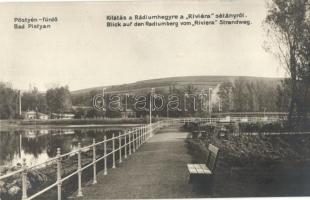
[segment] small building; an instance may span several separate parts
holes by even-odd
[[[232,122],[231,121],[231,120],[230,116],[226,116],[225,118],[220,118],[219,122],[226,123]]]
[[[47,120],[49,118],[47,114],[42,113],[34,111],[27,111],[22,113],[23,119],[30,120],[34,119],[38,119]]]
[[[50,117],[46,114],[42,113],[38,113],[38,119],[44,120],[48,120],[49,118]]]
[[[36,119],[37,113],[34,111],[27,111],[22,113],[23,118],[28,120],[35,119]]]
[[[75,115],[71,113],[52,113],[52,119],[74,119]]]

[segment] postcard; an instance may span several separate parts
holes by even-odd
[[[220,0],[152,1],[87,1],[55,2],[0,2],[0,200],[20,199],[24,200],[37,199],[53,200],[70,199],[171,199],[267,197],[306,197],[310,195],[310,64],[310,0]]]

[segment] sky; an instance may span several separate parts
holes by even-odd
[[[0,3],[0,81],[11,82],[14,88],[25,90],[36,85],[42,92],[51,87],[66,85],[72,90],[116,84],[130,83],[135,81],[175,76],[218,75],[274,77],[281,77],[285,76],[284,70],[280,67],[277,59],[271,53],[264,51],[264,42],[268,40],[262,24],[267,12],[265,0],[223,0],[195,1],[164,1],[106,2],[73,2],[33,3]],[[183,27],[148,27],[110,28],[106,27],[106,15],[132,15],[139,14],[158,15],[216,13],[238,13],[244,12],[252,23],[250,26],[242,25]],[[15,17],[43,17],[58,17],[57,23],[53,24],[51,29],[43,30],[21,30],[13,29]]]

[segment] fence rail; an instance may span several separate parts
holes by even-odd
[[[181,122],[184,123],[188,122],[205,123],[216,123],[221,122],[223,123],[228,122],[226,123],[233,122],[272,122],[286,120],[286,117],[268,116],[264,117],[225,117],[207,118],[183,118],[177,119]]]

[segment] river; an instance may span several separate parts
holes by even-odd
[[[126,129],[131,128],[138,125],[115,125],[107,127],[97,126],[70,126],[59,128],[60,127],[30,128],[25,128],[17,130],[16,129],[10,130],[0,131],[0,168],[15,166],[22,162],[23,157],[26,159],[27,166],[32,166],[43,162],[55,156],[58,147],[61,148],[61,153],[66,153],[76,149],[80,141],[82,147],[83,146],[91,144],[94,137],[98,141],[103,141],[104,135],[113,133],[118,134]]]

